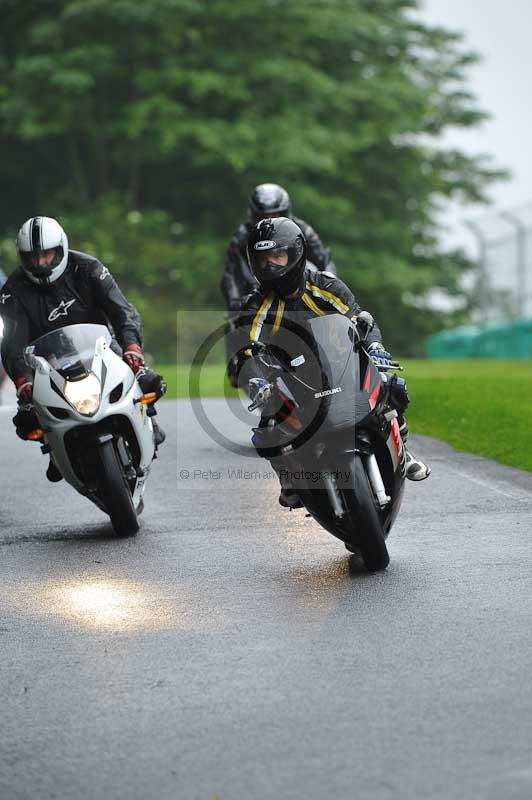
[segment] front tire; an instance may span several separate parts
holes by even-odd
[[[365,470],[360,455],[356,454],[352,463],[354,487],[342,490],[342,496],[352,524],[354,533],[353,544],[346,542],[360,552],[368,571],[378,571],[386,569],[389,563],[389,556],[373,493]]]
[[[113,440],[109,440],[102,443],[99,449],[99,468],[98,483],[101,496],[115,532],[119,536],[126,536],[136,534],[139,529],[139,524],[131,495]]]

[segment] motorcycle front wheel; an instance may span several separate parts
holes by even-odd
[[[126,536],[136,534],[139,529],[139,524],[128,484],[124,475],[122,467],[116,450],[114,441],[110,439],[101,444],[98,452],[99,456],[99,470],[98,481],[100,494],[115,532],[119,536]]]
[[[354,455],[351,464],[349,486],[343,488],[341,494],[350,519],[353,535],[352,541],[345,540],[361,553],[365,565],[368,571],[378,571],[386,569],[389,563],[389,556],[373,493],[359,453]]]

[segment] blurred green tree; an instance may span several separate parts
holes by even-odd
[[[175,338],[175,308],[220,304],[218,289],[226,240],[241,218],[250,189],[260,181],[283,183],[294,198],[296,212],[316,226],[333,251],[342,277],[353,287],[361,303],[376,313],[390,346],[406,352],[419,346],[424,335],[464,314],[437,313],[426,299],[431,288],[460,295],[459,277],[468,264],[462,253],[441,253],[437,240],[436,211],[443,197],[482,200],[486,186],[500,175],[485,157],[472,158],[439,148],[434,139],[450,126],[474,126],[483,118],[465,84],[467,69],[476,58],[463,47],[460,35],[420,22],[415,0],[75,0],[0,0],[4,46],[0,60],[0,137],[3,153],[2,237],[33,213],[48,213],[68,223],[72,246],[90,250],[107,262],[144,312],[152,348],[173,353]]]

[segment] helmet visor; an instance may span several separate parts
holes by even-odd
[[[64,251],[62,246],[58,246],[50,249],[37,249],[20,253],[22,267],[37,277],[46,277],[50,274],[52,270],[60,264],[64,256]]]
[[[257,277],[261,276],[271,278],[278,276],[284,275],[290,267],[289,261],[289,257],[286,246],[265,252],[261,252],[253,251],[252,260],[252,267],[254,272]]]
[[[255,275],[260,282],[265,279],[271,281],[281,277],[289,273],[299,262],[303,254],[303,244],[299,239],[294,244],[289,246],[267,248],[263,247],[269,242],[258,242],[250,250],[250,259],[251,267]]]

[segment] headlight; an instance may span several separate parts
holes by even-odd
[[[86,416],[92,416],[97,412],[100,404],[101,390],[101,386],[99,381],[94,374],[90,373],[87,377],[77,381],[65,381],[64,394],[66,398],[79,413]]]

